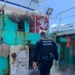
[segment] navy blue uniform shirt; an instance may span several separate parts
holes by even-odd
[[[35,49],[33,57],[33,61],[36,62],[38,62],[38,55],[41,54],[42,55],[47,54],[51,51],[48,52],[48,50],[53,50],[54,59],[57,61],[58,59],[58,51],[57,50],[58,48],[55,42],[49,39],[43,40],[42,39],[38,41],[37,42],[35,46]],[[51,46],[51,47],[50,48],[50,46]],[[41,50],[42,50],[42,51],[41,52]],[[44,51],[45,51],[45,52],[44,53]]]

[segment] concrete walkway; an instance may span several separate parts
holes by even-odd
[[[54,65],[51,69],[51,71],[50,75],[62,75],[62,74],[59,70],[58,72],[58,67],[54,67]],[[57,69],[57,70],[56,71],[56,69]]]
[[[54,69],[56,69],[58,68],[53,66],[51,69],[51,74],[49,75],[75,75],[75,66],[73,65],[68,66],[70,67],[65,68],[60,71]],[[30,69],[30,74],[28,75],[40,75],[40,74],[37,68],[35,71],[33,68],[31,71]]]
[[[63,69],[60,71],[55,71],[55,68],[53,66],[51,70],[51,74],[49,75],[75,75],[75,65],[72,65],[68,66],[68,67]]]

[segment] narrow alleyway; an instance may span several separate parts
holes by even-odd
[[[54,65],[51,69],[51,74],[49,75],[62,75],[62,74],[60,71],[56,71]]]
[[[54,67],[52,67],[51,72],[51,74],[49,75],[75,75],[75,66],[74,65],[70,65],[70,66],[66,68],[61,70],[62,71],[55,71]],[[31,71],[30,69],[30,74],[28,75],[40,75],[38,69],[34,70],[33,68]]]
[[[75,75],[75,65],[70,65],[69,67],[65,68],[63,68],[63,69],[59,71],[55,71],[53,67],[51,70],[51,75]]]

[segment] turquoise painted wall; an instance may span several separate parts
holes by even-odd
[[[67,41],[66,37],[60,37],[60,42],[67,42]]]
[[[5,14],[4,17],[4,22],[2,22],[2,30],[6,31],[4,30],[8,31],[6,30],[13,31],[17,31],[18,27],[17,23],[12,21],[8,16],[8,14]],[[28,24],[25,20],[24,23],[24,30],[25,32],[29,32],[30,30],[30,29],[29,26],[30,28],[29,22]]]
[[[25,31],[26,32],[30,32],[30,26],[28,22],[27,24],[26,20],[24,23],[25,27],[24,25],[25,29],[24,27]]]
[[[17,23],[16,23],[9,19],[8,15],[6,13],[4,16],[4,22],[2,22],[2,30],[7,31],[7,30],[12,31],[17,31]],[[3,19],[3,18],[2,17],[2,19]]]
[[[5,70],[7,71],[8,69],[8,58],[3,58],[5,57],[0,56],[0,75],[3,75],[4,72],[2,71]]]
[[[28,40],[31,40],[31,44],[35,44],[37,40],[41,39],[40,38],[40,35],[38,34],[32,33],[28,33],[16,31],[17,32],[13,31],[0,31],[0,36],[2,36],[4,40],[4,42],[5,42],[10,45],[18,45],[22,44],[20,45],[28,44]]]
[[[4,38],[4,41],[10,45],[19,45],[19,44],[27,44],[28,43],[28,40],[31,40],[31,44],[35,44],[36,42],[40,38],[40,35],[35,33],[31,33],[29,31],[30,29],[29,23],[26,22],[26,21],[24,22],[24,29],[25,31],[24,32],[21,32],[21,31],[17,31],[18,28],[17,26],[17,23],[13,22],[12,20],[11,21],[7,14],[4,15],[4,22],[2,21],[2,30],[0,31],[0,36],[2,36]],[[3,20],[3,19],[2,19]],[[11,39],[10,39],[11,38]]]
[[[40,35],[39,34],[31,33],[29,31],[29,27],[30,27],[28,23],[25,21],[24,23],[25,29],[24,27],[25,31],[26,32],[17,31],[18,27],[17,28],[17,23],[14,22],[9,19],[7,14],[5,14],[4,17],[4,22],[2,17],[2,29],[0,31],[0,36],[3,37],[4,42],[8,44],[10,46],[20,45],[24,45],[28,44],[28,40],[32,41],[31,42],[31,44],[35,44],[37,40],[39,40],[40,39]],[[3,69],[7,69],[8,71],[8,59],[6,58],[4,58],[0,56],[0,62],[1,60],[0,65],[0,75],[3,75],[2,71]],[[3,62],[3,63],[2,64],[2,62]],[[3,66],[2,67],[2,65],[3,65]]]

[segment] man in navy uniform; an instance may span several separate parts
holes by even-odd
[[[33,57],[33,68],[36,69],[37,67],[37,62],[39,62],[38,66],[39,64],[40,75],[50,75],[50,70],[53,64],[53,59],[55,59],[55,66],[57,66],[58,62],[58,51],[57,50],[58,48],[56,44],[53,40],[47,38],[46,36],[46,32],[41,32],[40,35],[41,35],[41,39],[38,41],[37,42],[35,46],[35,49]],[[39,61],[38,59],[39,57]]]

